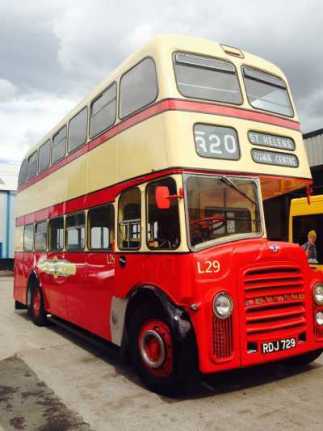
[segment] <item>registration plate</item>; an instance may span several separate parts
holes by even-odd
[[[275,352],[289,350],[295,348],[297,343],[295,338],[284,338],[286,339],[282,339],[264,343],[262,345],[262,351],[264,354],[269,353],[273,353]]]

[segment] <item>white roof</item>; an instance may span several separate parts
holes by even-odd
[[[3,160],[0,159],[0,191],[13,191],[17,189],[17,185],[18,173],[19,167],[17,163]]]

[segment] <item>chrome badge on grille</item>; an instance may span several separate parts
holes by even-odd
[[[244,302],[246,307],[258,305],[264,305],[268,304],[270,305],[287,303],[291,303],[297,301],[303,301],[305,297],[305,293],[299,293],[295,292],[297,293],[290,293],[278,295],[271,295],[259,297],[248,299]]]
[[[278,244],[271,244],[269,247],[270,250],[274,253],[275,253],[279,252],[280,248]]]

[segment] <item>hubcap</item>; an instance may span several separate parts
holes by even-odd
[[[143,359],[146,364],[150,367],[154,368],[158,368],[162,365],[164,361],[166,356],[165,351],[165,346],[162,338],[157,331],[153,330],[147,330],[143,335],[140,340],[140,351]]]
[[[169,377],[173,370],[173,343],[171,331],[168,325],[163,320],[149,320],[143,324],[139,333],[138,344],[139,353],[143,364],[150,373],[157,377],[161,378],[161,377],[165,378]]]

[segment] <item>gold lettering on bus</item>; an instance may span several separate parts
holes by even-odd
[[[63,277],[67,277],[76,274],[76,264],[69,262],[65,260],[60,260],[56,258],[55,258],[51,260],[49,259],[40,259],[37,265],[39,270],[53,276],[55,278],[59,277],[59,276]]]
[[[220,262],[217,260],[207,260],[203,262],[198,261],[197,264],[197,270],[199,274],[205,274],[218,273],[221,269]]]

